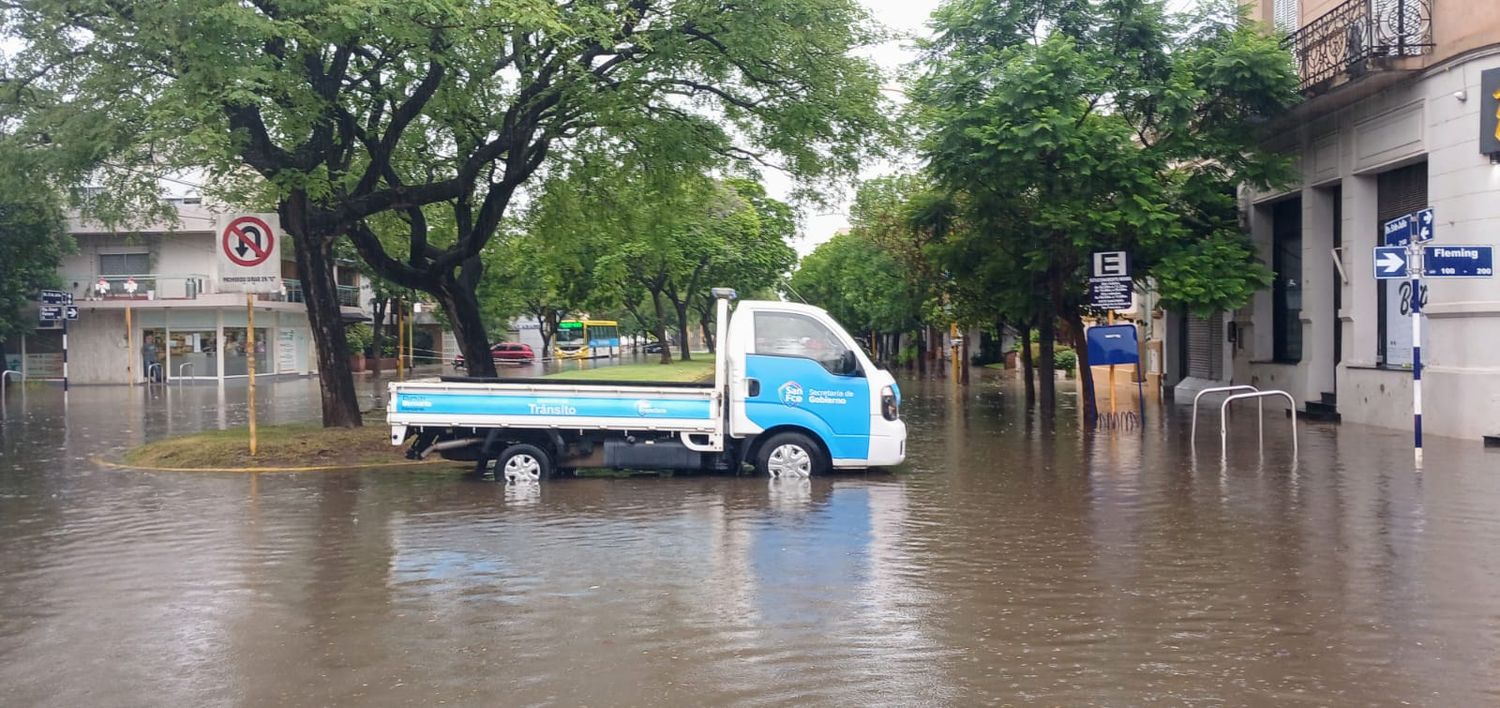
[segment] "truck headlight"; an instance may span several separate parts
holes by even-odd
[[[892,386],[886,385],[881,392],[881,411],[884,418],[890,421],[895,421],[899,419],[899,406],[895,392]]]

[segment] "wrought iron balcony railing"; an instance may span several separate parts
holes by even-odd
[[[1282,44],[1291,50],[1298,65],[1301,91],[1305,94],[1317,93],[1339,82],[1340,77],[1356,78],[1373,68],[1379,68],[1379,60],[1427,54],[1432,50],[1432,0],[1348,0],[1287,37]]]

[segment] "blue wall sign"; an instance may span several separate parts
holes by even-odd
[[[1407,265],[1407,247],[1375,247],[1373,264],[1375,279],[1400,279],[1409,277]]]
[[[1440,278],[1448,277],[1457,278],[1488,278],[1494,276],[1493,246],[1458,245],[1456,246],[1428,246],[1423,249],[1423,270],[1425,276]]]

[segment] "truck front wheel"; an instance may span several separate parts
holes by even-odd
[[[803,478],[823,473],[827,467],[821,449],[805,435],[793,432],[777,433],[758,448],[755,461],[756,469],[760,474],[772,477],[796,477]]]
[[[496,479],[509,483],[524,482],[534,482],[550,475],[554,467],[550,454],[538,447],[530,444],[521,443],[508,446],[495,462]]]

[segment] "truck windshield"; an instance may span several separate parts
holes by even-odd
[[[801,314],[778,312],[756,312],[755,317],[755,354],[804,357],[816,361],[831,373],[840,373],[843,357],[847,349],[835,334],[822,324],[811,318]]]

